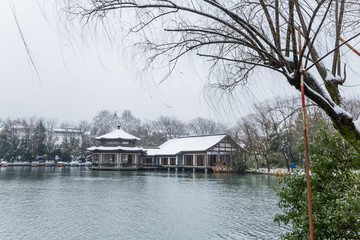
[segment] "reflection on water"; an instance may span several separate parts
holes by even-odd
[[[164,239],[276,239],[287,230],[272,222],[274,215],[280,211],[276,205],[276,196],[271,187],[277,183],[277,179],[269,176],[181,172],[127,172],[93,171],[82,168],[9,167],[0,169],[0,217],[1,221],[0,239]]]

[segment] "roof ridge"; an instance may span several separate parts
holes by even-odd
[[[133,140],[139,140],[141,139],[127,132],[122,129],[114,129],[114,130],[110,132],[97,137],[96,136],[96,140],[107,139],[116,139]],[[125,136],[116,136],[116,133],[119,133],[120,131],[120,134],[125,134]]]
[[[174,139],[189,138],[204,137],[213,136],[228,135],[225,133],[219,133],[215,134],[211,134],[195,135],[183,136],[175,138],[172,138]],[[171,140],[172,140],[172,139],[168,139]]]

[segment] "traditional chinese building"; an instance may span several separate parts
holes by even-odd
[[[140,139],[124,131],[119,127],[117,129],[107,134],[100,136],[96,138],[96,146],[87,149],[93,153],[92,169],[115,170],[136,170],[141,167],[142,156],[146,153],[142,148],[137,145]]]
[[[195,136],[172,139],[160,145],[158,149],[148,149],[145,157],[143,158],[144,164],[156,163],[163,167],[169,168],[194,169],[210,169],[216,166],[223,166],[232,167],[234,163],[234,159],[236,155],[242,152],[241,147],[233,141],[231,137],[225,134],[220,134],[218,135]]]
[[[232,167],[234,163],[234,158],[243,151],[240,146],[229,136],[225,134],[199,136],[183,137],[169,140],[164,143],[155,149],[145,149],[138,146],[139,138],[127,133],[120,128],[97,138],[97,146],[87,149],[93,153],[93,160],[92,169],[126,170],[149,169],[159,169],[163,168],[172,169],[211,169],[216,166],[223,166]]]

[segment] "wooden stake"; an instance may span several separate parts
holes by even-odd
[[[348,43],[346,41],[345,45],[346,45],[353,51],[358,55],[360,56],[360,53],[355,49]],[[345,40],[339,36],[338,38],[343,42],[345,42]]]
[[[309,166],[308,145],[307,137],[306,118],[306,109],[305,105],[304,88],[304,72],[302,63],[301,59],[299,59],[300,63],[300,78],[301,92],[302,106],[303,128],[304,141],[305,157],[305,169],[306,173],[307,189],[308,205],[309,217],[310,239],[314,240],[313,229],[312,205],[311,200],[311,190],[310,181]],[[299,26],[298,29],[298,34],[299,54],[299,58],[301,55],[301,31]]]

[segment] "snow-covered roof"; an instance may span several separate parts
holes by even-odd
[[[69,128],[56,128],[55,127],[54,132],[59,132],[64,133],[62,132],[69,133],[81,133],[81,129]]]
[[[89,151],[93,151],[97,150],[102,151],[115,151],[119,150],[126,151],[142,151],[143,149],[139,147],[124,147],[120,146],[112,147],[99,146],[99,147],[94,146],[86,149]]]
[[[96,140],[106,139],[110,139],[115,140],[115,139],[132,140],[140,140],[140,138],[138,138],[126,132],[121,129],[117,129],[113,131],[104,135],[97,137],[96,136]]]
[[[164,143],[160,145],[158,149],[147,149],[147,155],[153,156],[156,155],[175,155],[181,152],[192,152],[205,151],[215,145],[228,135],[222,134],[220,135],[198,136],[178,138],[169,140]]]

